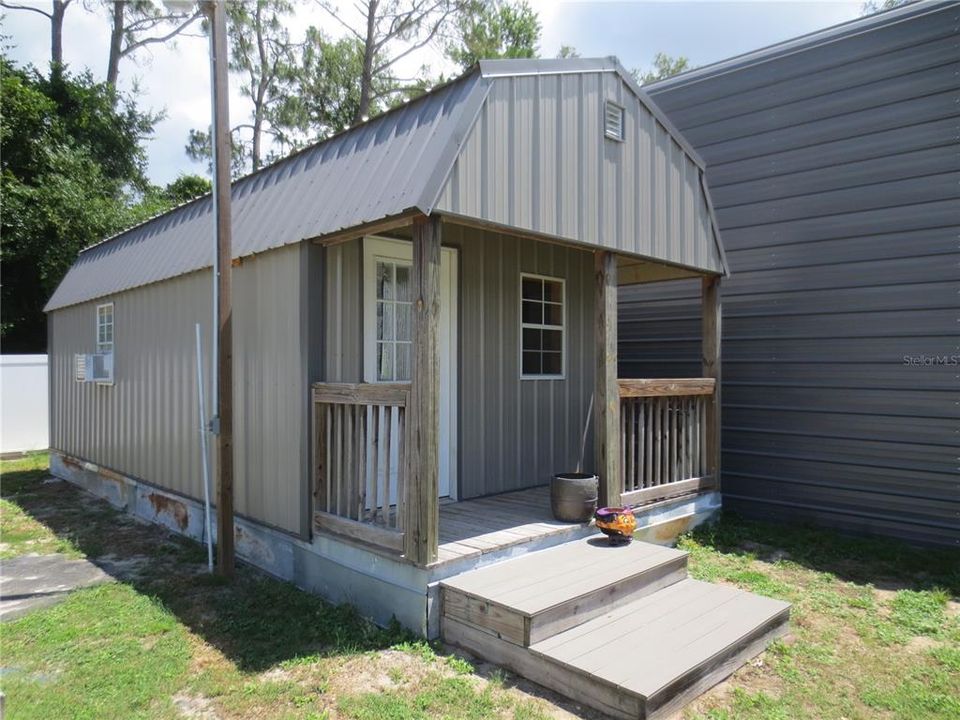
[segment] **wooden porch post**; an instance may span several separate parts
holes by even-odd
[[[716,379],[714,394],[708,398],[706,412],[706,438],[705,453],[708,473],[712,475],[715,487],[720,488],[721,427],[720,417],[721,371],[721,325],[722,309],[719,276],[709,276],[702,279],[702,377]]]
[[[601,506],[619,506],[622,489],[620,461],[620,402],[617,378],[618,369],[617,332],[617,260],[615,255],[608,251],[595,251],[596,284],[596,311],[597,353],[594,403],[596,442],[596,472],[600,475],[599,500]]]
[[[412,358],[410,396],[407,412],[406,475],[406,496],[405,553],[407,558],[422,566],[437,560],[439,529],[439,446],[440,364],[439,337],[441,236],[440,217],[417,216],[413,223],[413,263],[411,280],[414,299],[412,337]]]

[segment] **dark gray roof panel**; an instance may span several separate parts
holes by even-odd
[[[234,257],[241,257],[395,215],[415,207],[427,212],[427,205],[436,195],[437,178],[423,169],[451,165],[459,145],[458,137],[471,122],[486,93],[486,81],[474,72],[402,107],[233,183],[233,229]],[[166,213],[82,252],[47,304],[47,311],[198,270],[212,265],[212,221],[209,195]]]

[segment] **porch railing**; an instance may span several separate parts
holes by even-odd
[[[700,490],[713,485],[708,453],[708,417],[716,384],[713,378],[686,378],[682,379],[619,379],[621,439],[621,470],[622,476],[621,505],[640,505]]]
[[[316,383],[311,387],[314,418],[314,473],[315,527],[400,553],[404,548],[404,476],[406,421],[409,384],[368,384]]]

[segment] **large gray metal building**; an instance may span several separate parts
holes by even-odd
[[[693,71],[648,87],[653,98],[703,157],[732,274],[724,289],[723,505],[753,516],[804,518],[839,528],[953,545],[960,543],[958,320],[960,202],[959,3],[923,2],[832,28]],[[678,375],[698,366],[697,287],[675,283],[621,289],[621,376]],[[676,366],[677,356],[688,357],[688,366]]]

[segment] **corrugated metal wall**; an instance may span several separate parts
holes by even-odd
[[[446,224],[443,228],[443,242],[460,247],[461,346],[460,393],[460,496],[464,498],[545,484],[555,472],[572,471],[576,467],[584,421],[594,384],[595,347],[593,254],[586,251]],[[566,299],[566,375],[564,380],[521,380],[519,364],[520,312],[520,275],[523,271],[565,279]],[[587,468],[594,468],[592,436],[587,442]]]
[[[715,272],[722,272],[722,263],[712,233],[709,214],[697,166],[615,72],[586,72],[536,76],[495,78],[476,124],[469,134],[435,209],[547,235],[601,246]],[[625,107],[625,142],[604,137],[603,115],[605,99]]]
[[[51,311],[51,444],[53,448],[196,499],[202,498],[201,464],[197,427],[194,323],[201,322],[209,362],[211,286],[209,271],[202,271],[117,294],[101,300]],[[303,529],[301,492],[304,475],[303,386],[304,371],[300,327],[300,247],[290,247],[261,255],[234,269],[235,409],[235,500],[237,512],[298,534]],[[74,378],[74,354],[95,352],[96,305],[114,301],[115,333],[115,382],[112,387],[76,382]]]
[[[958,232],[960,228],[956,36],[958,5],[916,8],[799,49],[698,72],[652,88],[653,97],[707,161],[710,184],[733,276],[725,283],[723,339],[723,486],[726,506],[754,515],[811,519],[841,528],[888,534],[925,542],[960,544],[960,476],[957,472],[958,383],[956,365],[910,364],[905,357],[957,357]],[[639,377],[699,373],[698,287],[687,281],[621,291],[621,374]]]
[[[442,243],[460,249],[459,310],[459,495],[461,499],[544,484],[556,472],[575,469],[594,376],[593,255],[587,251],[444,223]],[[557,277],[566,280],[567,306],[567,372],[564,380],[521,380],[519,366],[519,288],[521,271]],[[358,382],[362,380],[362,246],[359,240],[326,249],[326,360],[328,381]],[[593,468],[592,434],[587,443],[587,467]]]

